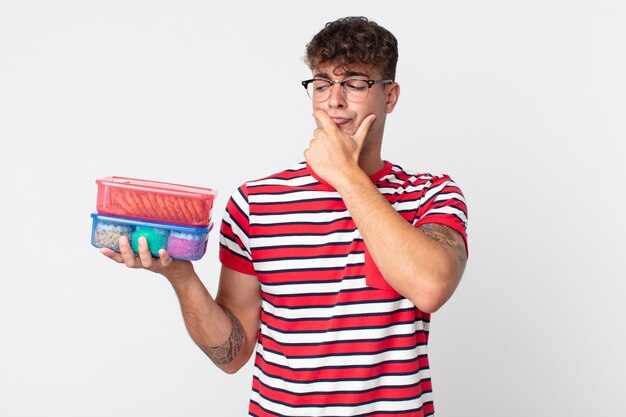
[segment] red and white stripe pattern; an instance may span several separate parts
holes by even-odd
[[[370,259],[366,259],[364,243],[339,194],[320,179],[303,163],[293,168],[260,180],[249,182],[238,189],[228,203],[222,224],[220,239],[220,258],[224,265],[238,271],[257,276],[261,285],[262,308],[249,412],[253,416],[414,416],[428,416],[434,413],[427,350],[430,315],[422,312],[390,287],[373,286],[368,278],[377,269]],[[385,167],[371,178],[381,192],[401,215],[415,226],[430,222],[448,225],[465,237],[467,211],[462,192],[449,177],[410,173],[386,161]]]

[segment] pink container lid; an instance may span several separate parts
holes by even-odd
[[[208,188],[157,181],[115,176],[95,180],[98,185],[97,211],[100,213],[147,220],[194,226],[207,226],[211,219],[211,212],[213,201],[218,191]]]

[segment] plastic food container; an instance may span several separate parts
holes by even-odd
[[[112,176],[95,180],[98,186],[97,205],[96,209],[98,213],[161,222],[179,224],[189,226],[205,227],[210,223],[213,201],[217,194],[215,190],[206,188],[154,181]]]
[[[96,213],[92,213],[92,228],[91,241],[92,245],[98,248],[106,247],[119,252],[119,238],[123,235],[129,239],[133,252],[138,253],[138,241],[140,236],[146,237],[150,251],[153,256],[158,257],[158,251],[163,248],[167,250],[171,257],[175,259],[192,260],[200,260],[205,253],[209,232],[213,226],[212,222],[206,227],[192,227],[124,218]]]

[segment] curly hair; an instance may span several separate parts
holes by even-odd
[[[359,16],[355,17],[346,17],[327,23],[323,29],[306,45],[305,63],[313,70],[321,65],[330,63],[346,69],[350,66],[358,64],[371,65],[378,70],[385,79],[395,79],[396,68],[398,57],[397,38],[386,29],[365,17]]]

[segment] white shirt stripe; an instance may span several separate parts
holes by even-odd
[[[309,358],[287,357],[270,352],[259,349],[259,354],[268,362],[280,366],[287,367],[294,370],[305,369],[311,369],[327,366],[370,366],[389,361],[406,361],[415,359],[419,356],[425,355],[427,351],[426,345],[420,345],[411,349],[388,351],[375,354],[343,355],[316,357]]]
[[[328,223],[343,218],[349,219],[349,215],[347,211],[310,213],[289,213],[265,215],[254,215],[250,216],[250,224],[261,224],[265,225],[270,224],[293,223]]]
[[[285,308],[277,308],[265,301],[262,302],[264,310],[270,312],[276,316],[287,319],[310,319],[314,318],[325,319],[329,318],[355,314],[357,312],[360,314],[375,314],[377,313],[386,314],[390,311],[396,311],[401,309],[414,308],[414,304],[409,299],[401,299],[396,301],[388,302],[362,303],[355,305],[335,305],[331,307],[321,308],[320,307],[291,309]]]
[[[332,243],[339,243],[350,242],[361,237],[357,228],[355,230],[347,232],[339,232],[322,235],[298,235],[288,236],[260,237],[252,237],[250,240],[251,247],[255,249],[276,246],[289,246],[312,245],[322,245]]]
[[[262,290],[267,294],[278,295],[288,295],[311,294],[320,295],[337,293],[342,290],[353,289],[360,289],[367,288],[365,278],[356,279],[344,280],[336,282],[328,282],[295,284],[291,283],[286,285],[261,285]]]
[[[384,401],[386,400],[375,401],[364,405],[354,406],[350,405],[344,406],[314,407],[291,407],[281,404],[272,402],[261,397],[257,392],[253,392],[251,398],[262,407],[271,411],[271,412],[291,417],[313,416],[326,417],[338,417],[351,416],[375,412],[376,411],[388,412],[408,410],[421,408],[424,403],[433,401],[433,397],[431,392],[427,392],[416,398],[403,401]]]
[[[389,336],[413,334],[416,330],[420,330],[416,323],[423,323],[419,321],[420,322],[398,324],[380,328],[370,328],[328,331],[324,332],[307,333],[295,332],[284,333],[274,329],[270,329],[265,323],[261,323],[261,328],[262,334],[268,335],[279,343],[284,344],[313,344],[340,341],[347,341],[364,339],[371,340],[378,340]]]
[[[283,194],[262,194],[250,196],[250,203],[272,203],[277,204],[289,202],[302,202],[315,199],[339,199],[340,197],[338,193],[334,191],[296,191]]]
[[[275,388],[298,394],[307,393],[332,392],[341,391],[364,391],[381,386],[396,386],[411,385],[417,383],[422,380],[430,378],[430,371],[428,368],[420,370],[417,374],[397,375],[387,375],[367,380],[362,380],[352,379],[332,381],[316,381],[312,382],[296,383],[273,377],[266,374],[259,368],[255,366],[254,374],[267,385]]]
[[[317,268],[332,268],[343,267],[350,264],[363,263],[364,261],[364,253],[352,253],[345,256],[323,258],[305,258],[278,260],[272,261],[255,262],[254,267],[257,272],[266,272],[278,270],[303,270]]]

